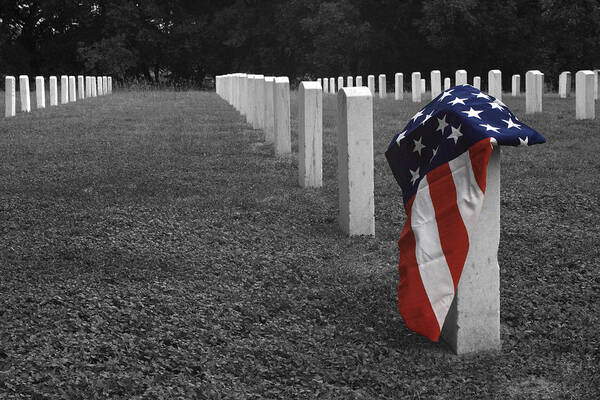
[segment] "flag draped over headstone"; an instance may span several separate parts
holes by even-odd
[[[399,307],[402,317],[410,329],[432,340],[437,341],[455,294],[469,248],[469,237],[478,219],[485,195],[487,166],[494,145],[526,146],[545,142],[544,137],[523,123],[500,101],[468,85],[461,85],[445,91],[414,116],[403,131],[395,136],[385,154],[396,180],[401,187],[407,219],[399,241],[400,262]]]

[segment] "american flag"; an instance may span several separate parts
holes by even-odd
[[[469,85],[460,85],[445,91],[414,115],[403,131],[395,136],[385,154],[396,180],[401,187],[407,219],[399,241],[400,262],[399,307],[402,317],[410,329],[434,341],[438,341],[442,327],[454,297],[469,248],[469,233],[475,225],[482,206],[486,188],[487,165],[494,145],[526,146],[545,142],[544,137],[523,123],[500,101]]]

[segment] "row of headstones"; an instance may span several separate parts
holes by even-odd
[[[112,77],[108,76],[70,76],[62,75],[60,83],[60,104],[64,104],[91,97],[95,97],[112,93],[113,88]],[[6,76],[5,83],[5,117],[11,117],[16,115],[16,80],[14,76]],[[20,74],[19,78],[20,112],[31,112],[29,76]],[[36,109],[46,108],[46,101],[45,78],[42,76],[36,76],[35,80],[36,86]],[[49,79],[49,86],[50,106],[55,106],[59,104],[57,77],[51,76]]]
[[[577,72],[576,79],[576,119],[595,119],[595,101],[598,97],[598,74],[600,70],[590,71],[586,70]],[[542,113],[542,104],[544,84],[544,74],[537,70],[531,70],[526,73],[525,87],[526,103],[526,114]],[[332,78],[322,78],[316,79],[322,85],[324,93],[335,94],[337,89],[345,87],[359,87],[363,86],[362,76],[348,76],[344,83],[344,77]],[[488,71],[488,94],[502,101],[502,72],[496,69]],[[426,91],[426,80],[421,77],[421,72],[413,72],[411,76],[412,102],[422,102],[422,96]],[[430,75],[430,91],[432,99],[436,98],[442,91],[440,70],[433,70]],[[559,96],[564,99],[569,95],[571,88],[571,72],[563,72],[559,78]],[[395,73],[395,100],[404,100],[404,77],[402,73]],[[521,76],[515,73],[511,80],[511,96],[518,96],[521,92]],[[379,84],[379,98],[387,98],[387,76],[382,74],[378,76]],[[457,70],[455,74],[455,85],[468,84],[467,70]],[[367,86],[374,97],[376,95],[374,75],[367,75]],[[475,76],[473,80],[473,86],[481,91],[481,77]],[[445,77],[444,82],[444,90],[450,89],[452,84],[450,77]]]
[[[477,243],[471,245],[475,251],[473,266],[464,268],[459,289],[456,294],[457,308],[446,318],[444,339],[456,353],[466,353],[500,348],[499,289],[499,275],[496,257],[500,232],[500,172],[499,151],[495,150],[488,167],[486,198],[480,217],[482,229],[477,228]],[[373,112],[373,91],[366,87],[342,87],[337,94],[337,172],[339,209],[338,222],[341,230],[349,236],[362,235],[373,236],[375,232],[374,203]],[[265,130],[265,140],[275,143],[275,153],[279,155],[291,153],[289,78],[238,73],[216,77],[216,93],[242,113],[254,128]],[[300,187],[322,187],[323,86],[318,82],[301,82],[298,93],[298,177]],[[473,289],[485,287],[484,291]]]

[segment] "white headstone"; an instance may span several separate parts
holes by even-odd
[[[329,77],[329,88],[330,94],[335,94],[336,92],[335,78],[331,77],[330,79]]]
[[[260,75],[255,75],[255,90],[255,101],[256,105],[255,112],[255,124],[252,126],[256,129],[264,129],[265,125],[265,114],[264,116],[265,108],[265,101],[264,97],[265,93],[265,84],[264,75],[258,74]]]
[[[14,76],[6,76],[5,81],[5,117],[14,117],[16,114],[16,80]]]
[[[108,93],[111,94],[112,94],[113,90],[113,87],[112,76],[110,76],[106,79],[108,79]]]
[[[421,92],[422,94],[426,93],[426,80],[423,78],[421,78]]]
[[[265,94],[264,96],[265,100],[265,109],[264,113],[265,117],[265,142],[269,143],[273,143],[274,141],[274,93],[275,77],[267,76],[265,79],[265,86],[264,84]],[[324,80],[327,82],[327,79]]]
[[[476,75],[473,79],[473,87],[474,87],[479,90],[481,90],[481,77],[477,76]]]
[[[374,217],[374,168],[373,145],[373,101],[371,91],[367,88],[359,87],[342,89],[338,94],[338,112],[337,135],[339,210],[339,225],[343,232],[350,236],[361,235],[375,235]]]
[[[57,77],[52,75],[49,79],[49,90],[50,102],[50,106],[57,106],[58,104],[58,96]]]
[[[85,97],[87,98],[91,97],[91,93],[90,78],[89,76],[85,76]]]
[[[318,85],[322,87],[323,86],[322,81],[322,79],[321,78],[317,78],[317,83],[320,84]]]
[[[328,78],[324,78],[323,81],[323,90],[325,94],[329,94],[329,82]]]
[[[29,79],[27,75],[19,75],[19,87],[21,106],[21,112],[31,112],[30,92]]]
[[[76,77],[74,76],[69,76],[69,101],[71,102],[75,102],[77,98],[76,99],[77,95],[76,89],[77,91],[76,81]]]
[[[347,87],[353,87],[354,85],[353,81],[353,77],[352,76],[348,76],[347,79]]]
[[[468,84],[468,78],[467,71],[463,69],[455,71],[455,86],[464,85],[464,84]]]
[[[576,72],[576,119],[580,120],[583,119],[595,119],[595,110],[594,87],[595,84],[594,79],[594,72],[590,70],[585,70]]]
[[[100,76],[97,76],[96,79],[97,91],[97,95],[99,96],[103,96],[104,94],[102,88],[103,90],[102,84],[102,80]]]
[[[384,74],[380,74],[379,77],[379,98],[386,98],[387,96],[387,86],[386,75]]]
[[[497,256],[500,237],[500,150],[496,145],[493,150],[487,167],[486,188],[482,209],[473,231],[469,235],[469,248],[455,296],[445,321],[441,334],[441,339],[449,345],[455,353],[461,354],[500,349],[501,345],[500,336],[500,274]]]
[[[97,87],[97,79],[95,76],[91,76],[93,77],[90,77],[91,83],[91,93],[92,97],[96,97],[98,96]]]
[[[502,101],[502,76],[500,70],[495,69],[488,72],[488,94],[492,96],[501,101]]]
[[[362,76],[356,76],[355,82],[356,80],[356,85],[354,86],[358,87],[362,87],[363,85],[363,81]]]
[[[521,79],[520,75],[516,74],[512,75],[512,97],[520,95],[521,91],[520,92],[521,83]]]
[[[600,71],[599,69],[595,69],[594,71],[593,69],[594,75],[594,97],[596,101],[598,98],[598,86],[600,81],[599,78]]]
[[[367,80],[368,89],[371,91],[372,96],[375,96],[376,91],[375,90],[375,76],[373,75],[368,75]]]
[[[411,76],[411,81],[412,101],[415,102],[421,102],[421,76],[420,72],[413,72]]]
[[[451,79],[448,77],[447,76],[444,80],[444,91],[450,89],[452,85],[451,84]]]
[[[544,74],[537,70],[531,70],[526,73],[526,80],[525,84],[526,88],[526,114],[542,112],[543,109],[542,104],[543,89],[544,79]]]
[[[434,70],[430,72],[431,84],[431,98],[433,99],[440,95],[442,91],[441,82],[441,72],[438,70]]]
[[[36,76],[35,80],[36,84],[36,105],[37,109],[45,108],[45,80],[43,76]]]
[[[85,93],[84,76],[80,75],[78,75],[77,78],[78,98],[80,100],[85,98]]]
[[[314,82],[301,82],[298,94],[298,113],[299,117],[298,142],[298,159],[299,183],[301,187],[322,187],[322,129],[323,125],[322,110],[322,91],[320,85]]]
[[[257,105],[256,101],[257,79],[258,79],[256,74],[251,74],[249,81],[248,100],[249,108],[247,117],[247,121],[254,129],[256,126]]]
[[[337,79],[337,85],[338,91],[342,88],[344,87],[344,78],[340,76]]]
[[[103,94],[108,94],[108,78],[107,76],[103,76],[102,78]],[[230,81],[231,83],[231,78],[233,77],[230,77]]]
[[[274,135],[275,155],[286,155],[291,153],[291,141],[290,118],[290,94],[289,81],[288,77],[276,77],[274,87],[274,129],[275,127]]]
[[[396,73],[395,76],[395,100],[403,100],[403,74],[401,73]]]
[[[567,71],[563,72],[559,75],[559,97],[562,98],[566,98],[569,96],[571,88],[571,73]]]

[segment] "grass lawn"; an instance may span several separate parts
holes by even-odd
[[[600,120],[583,122],[574,120],[574,98],[562,101],[554,95],[545,96],[543,115],[524,116],[524,97],[503,99],[522,120],[544,134],[549,143],[529,148],[502,149],[502,230],[500,242],[502,351],[455,357],[447,348],[409,332],[397,312],[397,240],[405,220],[400,193],[383,155],[389,140],[423,104],[374,99],[376,238],[346,238],[338,231],[335,134],[336,97],[324,98],[324,188],[304,191],[297,186],[297,160],[273,157],[272,147],[262,143],[263,133],[247,127],[239,113],[212,92],[118,92],[110,95],[0,120],[0,399],[182,398],[235,399],[281,398],[384,399],[412,398],[425,399],[489,398],[506,399],[593,399],[600,395]],[[292,94],[293,151],[297,154],[296,99]]]

